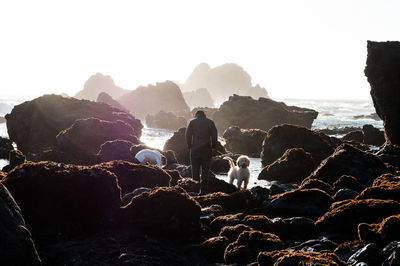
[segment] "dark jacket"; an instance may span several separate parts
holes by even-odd
[[[202,152],[208,152],[212,150],[216,146],[217,142],[217,130],[215,125],[213,121],[209,119],[204,115],[197,115],[196,118],[192,119],[187,127],[186,132],[186,141],[188,148],[192,150],[193,153],[197,151]]]

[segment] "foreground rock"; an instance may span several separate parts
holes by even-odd
[[[274,126],[286,123],[304,126],[310,128],[314,120],[318,114],[316,111],[309,109],[292,106],[288,106],[282,102],[278,102],[265,98],[261,98],[255,100],[248,96],[242,96],[234,95],[229,97],[229,100],[224,102],[220,107],[219,110],[214,113],[213,118],[217,128],[221,133],[231,125],[246,129],[259,129],[267,131]]]
[[[266,133],[265,131],[256,129],[241,129],[236,126],[231,126],[223,132],[223,137],[226,142],[225,148],[229,151],[233,153],[242,154],[247,155],[251,157],[260,157],[262,147],[262,143],[265,139]]]
[[[343,266],[348,264],[338,258],[336,254],[332,253],[323,252],[301,251],[295,251],[293,252],[285,250],[278,250],[280,251],[264,252],[260,252],[257,260],[260,266],[265,266],[274,265],[278,266],[289,265],[322,265]]]
[[[144,119],[147,114],[155,114],[160,111],[173,112],[179,115],[185,115],[189,114],[190,110],[184,99],[179,87],[171,81],[167,81],[154,85],[149,85],[146,87],[141,86],[134,90],[118,98],[117,101],[119,102],[125,107],[137,118]]]
[[[161,111],[154,115],[147,114],[145,118],[146,124],[148,127],[155,128],[160,128],[164,129],[177,130],[180,128],[185,127],[187,126],[187,122],[185,118],[183,117],[178,117],[174,114],[170,112],[167,112]]]
[[[27,102],[15,106],[11,113],[6,115],[8,132],[11,141],[15,141],[18,147],[23,153],[40,151],[47,147],[52,146],[55,142],[56,137],[59,132],[69,127],[78,119],[93,117],[103,120],[113,122],[120,120],[124,122],[133,128],[135,137],[141,137],[142,123],[129,114],[118,109],[112,107],[107,104],[75,99],[54,95],[46,95]]]
[[[35,240],[39,243],[55,241],[57,239],[63,239],[73,236],[93,233],[109,225],[119,208],[121,201],[121,194],[116,175],[99,167],[84,167],[72,165],[67,165],[50,162],[41,162],[39,163],[27,163],[12,170],[2,182],[9,190],[22,210],[27,224],[30,229]]]
[[[25,163],[26,159],[25,155],[20,151],[18,150],[11,150],[9,154],[9,163],[7,166],[3,167],[2,171],[7,172],[11,171],[13,169],[17,166]]]
[[[186,102],[191,108],[196,107],[214,107],[214,101],[211,96],[209,92],[206,88],[199,88],[195,90],[183,92],[183,96]]]
[[[104,92],[101,92],[98,96],[96,101],[99,102],[105,103],[111,105],[111,106],[119,109],[126,112],[130,112],[118,102],[115,100],[108,94]]]
[[[0,137],[0,159],[8,159],[9,155],[9,152],[13,150],[14,149],[12,145],[12,141],[6,138]]]
[[[400,97],[398,86],[400,79],[398,73],[400,69],[400,42],[376,42],[368,41],[367,47],[368,51],[368,55],[366,64],[365,73],[371,86],[371,91],[370,91],[376,112],[384,122],[386,140],[390,143],[400,145]]]
[[[283,155],[287,149],[294,148],[301,148],[305,151],[311,154],[315,165],[317,165],[324,159],[333,153],[334,149],[321,135],[304,127],[284,124],[286,125],[282,125],[276,126],[269,130],[263,144],[261,156],[263,166],[270,164]]]
[[[21,214],[21,210],[9,192],[4,185],[0,183],[0,231],[1,235],[0,264],[3,265],[41,265],[41,261],[37,252],[29,231]]]
[[[364,137],[364,143],[370,145],[380,146],[384,144],[385,143],[385,139],[384,132],[375,127],[371,125],[364,125],[362,129]]]
[[[263,168],[258,177],[260,179],[271,181],[277,181],[281,183],[300,182],[305,178],[313,171],[314,167],[314,162],[310,153],[306,152],[300,148],[292,148],[294,149],[289,149],[279,158],[274,162]]]
[[[186,240],[190,237],[199,233],[200,229],[200,207],[198,203],[192,199],[183,189],[176,187],[167,188],[163,187],[154,189],[150,192],[145,192],[135,197],[125,206],[120,209],[120,218],[119,223],[121,227],[127,230],[136,230],[150,234],[172,237],[177,240]]]

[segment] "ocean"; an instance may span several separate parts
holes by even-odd
[[[280,99],[288,105],[294,105],[313,109],[319,112],[317,119],[313,123],[312,128],[315,129],[352,126],[355,127],[361,127],[366,124],[371,124],[376,127],[383,128],[383,121],[366,117],[357,120],[354,116],[368,116],[375,112],[372,101],[368,100],[316,100],[294,99]],[[169,130],[149,128],[145,127],[142,134],[141,141],[153,148],[162,149],[166,141],[173,135],[173,131]],[[256,180],[262,168],[260,158],[251,158],[250,168],[251,176],[249,184],[249,188],[258,185],[270,187],[270,182],[262,180]],[[0,100],[0,117],[11,111],[14,105],[23,102],[23,100],[18,99]],[[8,137],[7,131],[5,123],[0,123],[0,137]],[[6,160],[0,160],[0,169],[9,162]],[[217,175],[218,178],[227,181],[227,175]]]

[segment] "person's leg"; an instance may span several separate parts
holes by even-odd
[[[201,158],[195,154],[191,154],[191,164],[192,178],[195,180],[200,182],[200,172]]]
[[[201,167],[202,171],[201,176],[201,180],[205,180],[208,177],[210,168],[211,158],[211,154],[203,154],[201,162]]]

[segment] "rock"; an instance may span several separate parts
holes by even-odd
[[[85,99],[95,101],[100,93],[104,92],[108,94],[113,98],[117,98],[126,93],[130,91],[125,90],[115,85],[113,79],[109,76],[104,75],[100,73],[96,73],[96,74],[91,76],[84,84],[84,89],[78,92],[74,97],[78,99]]]
[[[251,201],[251,193],[247,190],[243,190],[241,191],[237,191],[231,194],[221,192],[217,192],[205,195],[196,196],[192,197],[203,207],[211,206],[216,204],[221,206],[225,209],[232,211],[240,211],[247,210]]]
[[[125,140],[135,144],[139,144],[139,141],[135,135],[132,127],[124,122],[120,121],[111,122],[97,119],[98,118],[88,118],[86,119],[80,119],[75,121],[72,126],[60,132],[56,138],[55,149],[63,152],[72,153],[96,153],[100,151],[100,146],[107,141],[118,140]]]
[[[174,170],[162,169],[164,170],[171,176],[170,185],[171,186],[175,186],[179,183],[177,182],[183,178],[182,176],[181,176],[179,171],[178,170]]]
[[[353,239],[357,236],[357,226],[361,223],[375,223],[391,215],[398,214],[400,210],[400,205],[397,201],[389,200],[367,199],[365,200],[353,200],[338,202],[332,205],[329,211],[326,213],[316,221],[317,230],[322,233],[327,234],[333,234],[338,236],[339,238],[348,240]]]
[[[254,231],[245,231],[240,234],[236,241],[228,245],[225,251],[224,258],[226,264],[238,263],[242,264],[249,263],[256,261],[258,253],[261,251],[270,251],[279,249],[283,247],[283,243],[277,235],[252,230]]]
[[[46,95],[27,102],[15,106],[11,113],[6,115],[7,121],[7,127],[10,140],[16,142],[18,149],[24,153],[41,151],[45,148],[53,145],[59,132],[71,126],[76,121],[74,120],[92,117],[107,121],[115,122],[121,120],[133,128],[133,134],[140,139],[142,127],[141,122],[129,114],[106,104],[70,98],[66,98],[55,95]]]
[[[133,191],[122,195],[122,201],[121,206],[124,206],[128,204],[132,199],[132,198],[145,192],[151,192],[152,189],[147,187],[140,187],[133,190]]]
[[[110,172],[98,166],[86,167],[49,162],[32,163],[28,162],[11,170],[2,182],[12,194],[22,211],[27,224],[36,242],[40,244],[83,234],[88,234],[98,232],[109,226],[120,206],[121,200],[121,193],[116,176]]]
[[[332,155],[324,160],[310,176],[310,177],[322,180],[332,185],[336,181],[343,175],[349,175],[354,176],[362,185],[385,173],[387,168],[380,158],[372,154],[360,150],[348,144],[344,144],[339,146]]]
[[[216,236],[218,237],[213,237],[205,241],[201,244],[201,250],[204,257],[210,262],[223,262],[224,260],[224,252],[226,248],[230,242],[228,238],[224,236]]]
[[[0,137],[0,159],[8,159],[9,157],[9,152],[15,149],[14,148],[12,145],[12,141],[6,138]]]
[[[294,189],[295,188],[289,185],[284,184],[272,183],[270,187],[270,193],[271,197],[273,195],[281,194],[290,191]]]
[[[388,144],[383,146],[382,147],[376,154],[381,160],[390,165],[395,167],[400,168],[400,147],[396,145]]]
[[[337,248],[337,244],[334,242],[326,238],[321,238],[323,239],[311,239],[304,242],[298,245],[290,247],[290,250],[299,250],[317,252],[324,252],[328,251],[332,252]]]
[[[155,114],[160,111],[171,112],[181,116],[187,116],[190,112],[190,110],[184,99],[180,88],[173,81],[167,81],[160,83],[156,83],[156,85],[148,85],[147,87],[141,86],[130,92],[116,99],[125,107],[136,117],[143,120],[147,114]]]
[[[256,157],[256,158],[260,157],[261,150],[262,146],[262,142],[264,141],[266,135],[265,131],[257,129],[241,129],[236,126],[231,126],[223,132],[223,137],[226,142],[225,148],[229,151],[235,153],[247,155],[251,157]]]
[[[346,261],[358,250],[364,246],[362,242],[358,240],[354,240],[356,241],[346,241],[338,245],[338,246],[334,251],[335,254],[342,260]]]
[[[246,214],[239,212],[240,213],[228,214],[219,216],[214,219],[210,224],[211,229],[215,232],[220,232],[223,227],[230,226],[235,226],[239,224],[242,224],[244,217],[246,217]]]
[[[100,149],[97,155],[97,156],[101,162],[107,162],[115,160],[122,160],[126,161],[139,163],[131,152],[131,149],[134,144],[132,142],[125,140],[117,139],[115,140],[107,141],[102,144],[101,143]]]
[[[378,115],[377,113],[372,113],[368,115],[357,115],[353,116],[353,119],[372,119],[377,121],[381,121],[381,119]]]
[[[216,217],[227,214],[226,213],[225,210],[219,205],[210,205],[212,206],[202,208],[201,211],[201,215],[200,219],[203,225],[209,225]]]
[[[278,235],[282,237],[280,238],[296,239],[300,240],[303,239],[308,239],[312,236],[315,235],[315,229],[314,220],[304,217],[292,217],[284,219],[285,226],[285,230],[281,230],[284,232]]]
[[[214,107],[215,104],[209,92],[206,88],[199,88],[195,90],[183,92],[183,96],[186,102],[191,108],[196,107]]]
[[[220,107],[213,115],[213,119],[219,132],[223,132],[230,126],[237,126],[244,129],[259,129],[267,131],[274,126],[286,123],[303,126],[310,128],[318,113],[314,110],[292,106],[288,106],[282,102],[278,102],[265,98],[261,98],[255,100],[248,96],[240,96],[235,94],[229,97],[229,100],[224,102]]]
[[[247,96],[251,96],[254,99],[265,98],[269,98],[267,90],[259,85],[260,84],[256,84],[256,86],[251,87],[241,95]]]
[[[339,189],[333,197],[335,201],[341,201],[351,199],[355,199],[359,192],[353,190],[348,188],[344,188],[346,189]]]
[[[262,186],[255,186],[251,188],[250,191],[252,195],[253,200],[256,206],[260,205],[269,198],[270,194],[270,189],[267,188]]]
[[[222,227],[218,236],[225,237],[229,240],[228,244],[235,241],[242,232],[246,231],[250,231],[255,230],[249,226],[242,224],[236,224],[238,225],[230,226],[226,226]]]
[[[145,192],[133,198],[129,204],[121,208],[120,212],[119,225],[126,230],[136,230],[143,233],[162,236],[172,237],[176,240],[183,240],[199,233],[200,227],[200,205],[194,200],[182,189],[178,187],[160,187],[154,189],[150,192]]]
[[[26,158],[22,153],[21,151],[17,150],[11,150],[9,154],[9,165],[3,167],[2,171],[7,172],[11,171],[13,169],[17,166],[25,163],[26,159]]]
[[[37,252],[29,231],[21,214],[21,210],[9,192],[4,185],[0,183],[0,232],[2,236],[0,254],[0,265],[41,265],[41,261]]]
[[[155,128],[159,128],[173,130],[177,130],[180,128],[186,127],[187,126],[187,122],[185,118],[183,117],[177,117],[174,113],[170,112],[159,111],[159,112],[154,115],[148,114],[145,118],[146,124],[148,127]]]
[[[272,196],[271,201],[266,207],[266,215],[269,217],[279,217],[286,218],[299,216],[314,219],[319,217],[325,213],[333,202],[333,199],[325,192],[321,190],[317,189],[306,189],[300,190],[295,190]]]
[[[353,141],[361,143],[365,142],[364,141],[364,135],[362,131],[356,130],[358,131],[352,131],[348,133],[341,138],[344,141]]]
[[[377,184],[376,179],[374,182],[372,186],[365,189],[357,196],[357,199],[384,199],[382,200],[390,199],[397,200],[395,201],[400,201],[400,178],[398,177],[389,181],[389,180],[383,182],[379,184]]]
[[[386,265],[384,266],[391,265],[399,265],[400,263],[400,242],[396,241],[394,241],[386,246],[382,251],[382,255],[387,258],[386,259],[383,263],[382,265]]]
[[[384,122],[386,142],[393,144],[400,144],[400,130],[399,126],[400,116],[399,118],[400,110],[398,84],[400,80],[397,74],[400,68],[400,42],[376,42],[368,41],[367,47],[368,51],[368,55],[366,64],[365,73],[371,86],[371,91],[370,91],[376,112]]]
[[[319,189],[325,192],[330,195],[332,195],[333,191],[331,185],[321,180],[317,179],[305,178],[307,179],[304,179],[299,188],[300,189]]]
[[[282,156],[272,163],[263,168],[258,177],[259,181],[260,179],[264,180],[271,181],[275,180],[281,183],[300,182],[310,174],[314,169],[314,162],[310,153],[306,152],[301,148],[293,148],[287,150]]]
[[[334,253],[320,252],[295,251],[291,252],[286,250],[281,250],[279,251],[266,252],[264,251],[259,253],[257,260],[260,266],[277,265],[275,266],[292,265],[322,265],[343,266],[347,264],[338,258]]]
[[[210,176],[210,177],[200,181],[200,190],[203,195],[212,193],[217,192],[223,192],[229,194],[238,191],[237,187],[224,181],[219,179],[214,176]]]
[[[400,215],[394,215],[383,219],[380,223],[372,224],[362,223],[358,225],[358,233],[359,239],[365,243],[369,243],[373,242],[377,243],[381,245],[386,245],[393,241],[400,239]]]
[[[379,260],[380,250],[376,244],[372,243],[370,243],[358,251],[350,257],[348,261],[347,260],[348,265],[353,266],[358,265],[362,262],[367,264],[365,265],[376,265],[380,262]]]
[[[124,161],[113,161],[109,162],[103,163],[96,165],[101,168],[109,171],[117,176],[119,185],[123,194],[131,192],[138,188],[142,187],[151,188],[169,186],[171,181],[171,176],[165,171],[156,166],[150,165],[137,164]]]
[[[229,161],[226,159],[224,159],[225,155],[220,155],[222,156],[215,156],[211,158],[210,169],[213,173],[225,173],[225,174],[229,171],[230,167]]]
[[[385,139],[384,132],[378,129],[373,126],[368,124],[369,125],[364,125],[362,129],[364,137],[364,143],[370,145],[380,146],[384,144],[385,143]]]
[[[108,104],[113,107],[117,108],[128,113],[130,112],[118,102],[111,97],[110,95],[105,92],[100,92],[102,93],[98,94],[96,102],[100,102]]]
[[[197,181],[191,178],[190,178],[185,177],[179,180],[178,179],[177,186],[178,186],[182,188],[186,191],[188,192],[192,192],[199,193],[200,187],[200,183]]]
[[[283,155],[287,149],[294,148],[301,148],[310,153],[313,159],[315,165],[317,165],[328,156],[332,154],[334,150],[332,146],[327,142],[318,134],[304,127],[284,124],[286,125],[282,125],[276,126],[269,130],[263,144],[261,156],[263,166],[270,164]]]
[[[340,190],[341,189],[349,189],[353,190],[357,192],[361,192],[363,189],[363,188],[356,178],[352,176],[348,175],[342,175],[333,185],[333,190],[336,192]]]

